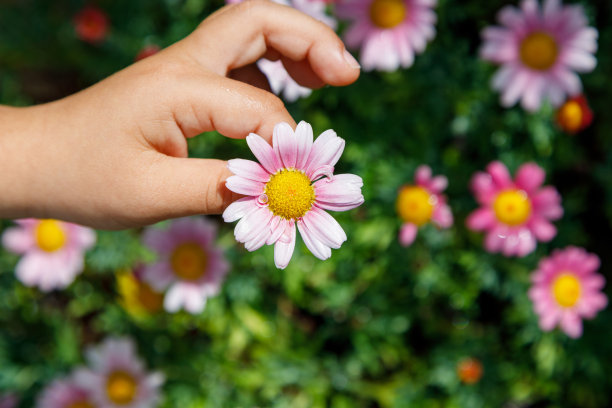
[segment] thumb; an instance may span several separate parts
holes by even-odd
[[[212,159],[180,158],[168,156],[156,152],[158,158],[149,162],[146,176],[147,180],[141,185],[146,189],[143,201],[149,203],[147,210],[149,213],[147,218],[157,220],[200,214],[219,214],[232,202],[242,197],[226,188],[225,181],[232,174],[227,167],[227,161]]]

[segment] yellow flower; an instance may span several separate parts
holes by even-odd
[[[146,283],[138,279],[131,270],[122,270],[117,273],[117,283],[120,296],[120,304],[128,313],[137,318],[141,318],[158,312],[162,309],[164,294],[157,292]]]

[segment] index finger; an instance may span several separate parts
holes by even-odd
[[[348,85],[357,79],[360,72],[358,63],[346,50],[344,45],[335,32],[326,25],[295,9],[264,0],[248,0],[242,3],[226,6],[212,15],[201,24],[195,32],[184,40],[187,52],[203,66],[221,75],[226,75],[229,71],[255,62],[271,49],[292,60],[297,61],[307,60],[315,74],[326,83],[338,86]]]

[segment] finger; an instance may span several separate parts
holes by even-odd
[[[185,137],[191,137],[207,131],[216,130],[227,137],[236,138],[244,138],[250,133],[256,133],[271,143],[273,127],[280,122],[286,122],[295,127],[296,123],[286,109],[284,103],[276,96],[271,93],[239,81],[211,74],[183,77],[179,80],[169,82],[173,92],[168,92],[167,97],[172,99],[167,105],[173,107],[172,115]],[[175,95],[182,95],[178,100]]]
[[[271,92],[270,84],[267,78],[261,71],[256,64],[251,64],[246,66],[232,70],[229,74],[229,78],[246,83],[266,91]]]
[[[251,0],[223,8],[204,21],[195,32],[178,45],[208,69],[222,75],[233,69],[253,63],[263,55],[268,48],[273,48],[285,57],[294,61],[307,60],[315,73],[323,82],[333,85],[346,85],[355,81],[359,75],[359,65],[346,50],[340,38],[326,25],[290,7],[263,0]],[[220,37],[225,41],[217,41]]]
[[[176,158],[154,153],[158,156],[152,160],[148,157],[149,163],[145,175],[146,179],[140,185],[144,186],[137,196],[138,201],[149,206],[146,210],[150,219],[165,219],[200,214],[219,214],[232,202],[241,197],[225,187],[225,181],[232,174],[227,167],[227,162],[214,159]]]
[[[286,58],[282,58],[283,65],[289,74],[299,85],[313,89],[322,88],[325,84],[313,70],[307,61],[295,61]]]

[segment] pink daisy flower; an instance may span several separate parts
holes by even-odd
[[[605,283],[605,278],[596,272],[600,265],[599,257],[580,248],[571,246],[561,250],[555,250],[550,257],[541,260],[538,268],[532,275],[533,284],[528,293],[534,305],[534,310],[539,316],[539,325],[542,330],[549,331],[558,325],[569,337],[576,338],[582,336],[582,319],[591,319],[607,305],[607,298],[601,291]]]
[[[73,375],[67,378],[56,380],[46,387],[38,398],[36,408],[92,408],[96,407],[93,402],[90,392],[86,389],[77,384]]]
[[[166,291],[164,299],[164,308],[170,312],[175,312],[182,308],[191,313],[195,314],[203,311],[208,297],[217,295],[229,268],[228,264],[221,249],[215,246],[214,241],[216,237],[216,226],[205,219],[201,218],[184,218],[172,221],[167,229],[147,228],[144,233],[143,241],[146,245],[157,253],[158,259],[156,263],[145,267],[142,278],[154,289],[159,292]]]
[[[3,246],[9,251],[23,256],[17,264],[15,271],[18,279],[26,286],[38,287],[42,291],[50,291],[67,287],[84,268],[84,252],[95,244],[96,238],[94,230],[74,224],[50,219],[41,220],[33,219],[16,220],[18,226],[7,229],[2,236]]]
[[[344,39],[348,47],[356,49],[360,48],[360,62],[364,70],[394,71],[400,67],[407,68],[413,64],[415,54],[421,53],[425,50],[427,43],[435,37],[435,31],[436,15],[433,10],[438,0],[342,0],[337,3],[336,13],[339,18],[350,20],[352,23],[344,35]]]
[[[260,59],[257,63],[258,67],[267,78],[273,93],[280,95],[288,102],[294,102],[299,99],[308,96],[312,93],[311,89],[300,85],[291,77],[280,60],[276,61],[272,61],[265,59]],[[322,22],[335,30],[337,22],[334,18],[326,13],[327,7],[327,2],[320,0],[273,0],[274,2],[294,8]],[[233,4],[242,2],[244,0],[226,0],[226,4]]]
[[[523,164],[518,170],[515,179],[512,180],[506,166],[499,161],[489,163],[486,173],[477,172],[472,179],[471,187],[481,207],[470,214],[467,220],[467,225],[470,229],[478,231],[487,231],[484,246],[490,252],[501,252],[506,256],[525,256],[535,249],[537,241],[548,242],[556,235],[556,228],[549,221],[559,219],[564,214],[560,204],[561,198],[556,189],[551,186],[541,187],[545,177],[545,171],[534,163]]]
[[[101,345],[86,350],[86,358],[90,368],[83,368],[76,371],[74,377],[78,385],[89,392],[94,403],[91,407],[104,408],[150,408],[155,407],[159,399],[159,390],[164,380],[162,373],[150,373],[146,371],[143,363],[136,354],[134,345],[131,340],[123,338],[113,338],[105,340]]]
[[[484,41],[480,54],[482,58],[502,66],[492,79],[492,87],[501,92],[501,104],[506,107],[512,106],[520,99],[524,109],[531,111],[539,109],[543,100],[547,99],[555,106],[561,105],[566,98],[566,94],[573,96],[581,92],[581,82],[576,72],[591,72],[595,67],[597,62],[594,54],[597,48],[598,31],[589,26],[582,7],[578,5],[562,6],[561,0],[545,0],[542,9],[536,0],[522,0],[520,8],[506,6],[499,11],[498,19],[502,26],[488,27],[482,33]]]
[[[410,246],[415,240],[419,227],[431,221],[440,228],[449,228],[453,223],[453,217],[450,208],[446,203],[446,197],[440,193],[446,189],[449,180],[444,176],[437,176],[432,178],[432,172],[429,166],[423,165],[418,167],[415,173],[415,179],[416,185],[408,185],[401,187],[397,197],[396,208],[398,213],[403,222],[399,235],[399,241],[404,246]]]
[[[324,210],[343,211],[355,208],[363,203],[364,199],[361,193],[362,181],[359,176],[348,174],[333,175],[334,167],[343,152],[345,142],[332,130],[325,131],[313,142],[313,128],[306,122],[300,122],[295,131],[286,123],[278,123],[273,130],[273,148],[257,134],[251,133],[246,139],[248,145],[261,164],[249,160],[235,159],[229,161],[228,167],[235,175],[228,178],[226,184],[229,190],[248,196],[231,204],[222,215],[226,222],[232,222],[240,219],[235,229],[235,236],[238,242],[244,243],[247,250],[253,251],[264,245],[275,245],[274,258],[276,267],[283,269],[288,265],[294,251],[296,236],[296,226],[309,250],[318,258],[324,260],[331,256],[331,248],[338,249],[347,238],[341,226]]]

